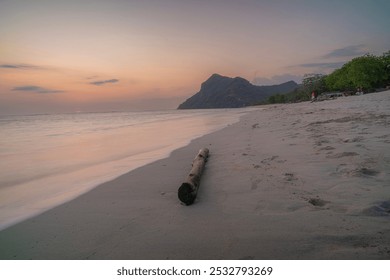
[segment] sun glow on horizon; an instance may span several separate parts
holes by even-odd
[[[390,43],[390,39],[384,40],[390,21],[377,16],[390,8],[390,3],[378,0],[360,5],[351,6],[345,1],[335,8],[333,4],[322,1],[312,1],[302,9],[302,4],[284,3],[264,1],[179,1],[175,0],[153,1],[67,1],[51,0],[30,1],[24,0],[17,1],[5,0],[0,2],[0,115],[20,111],[70,110],[81,105],[92,110],[111,110],[111,106],[131,109],[134,104],[150,106],[153,100],[171,100],[171,102],[161,102],[161,106],[176,108],[179,98],[183,101],[199,90],[201,83],[214,73],[233,77],[240,76],[250,81],[279,82],[289,78],[296,79],[308,72],[324,73],[357,54],[368,52],[384,52]],[[343,56],[328,55],[338,49],[345,49]],[[27,99],[31,106],[26,106]]]

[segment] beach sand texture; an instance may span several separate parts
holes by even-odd
[[[242,117],[240,122],[192,141],[190,145],[173,152],[170,157],[137,169],[114,180],[103,184],[78,198],[0,232],[0,259],[7,259],[381,259],[390,259],[390,91],[365,95],[348,97],[322,102],[265,106]],[[181,205],[176,191],[188,174],[193,159],[201,147],[207,147],[211,153],[204,172],[196,201],[190,206]]]

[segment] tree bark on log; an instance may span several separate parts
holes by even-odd
[[[178,190],[178,197],[181,201],[187,205],[191,205],[194,201],[197,195],[200,183],[201,176],[208,158],[209,152],[208,148],[202,148],[196,156],[192,164],[192,168],[188,176],[186,181],[182,184]]]

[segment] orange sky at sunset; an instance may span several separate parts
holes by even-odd
[[[304,73],[328,73],[354,57],[367,53],[380,54],[389,50],[390,38],[388,34],[390,2],[385,0],[365,1],[274,1],[250,0],[236,1],[226,0],[195,1],[163,0],[159,1],[91,0],[80,1],[38,0],[0,0],[0,114],[18,114],[95,111],[158,109],[174,109],[180,103],[198,91],[202,82],[214,73],[233,77],[240,76],[256,84],[276,84],[293,79],[299,82]]]

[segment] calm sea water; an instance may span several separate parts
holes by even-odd
[[[193,139],[222,128],[239,120],[240,116],[252,109],[230,109],[226,110],[183,110],[152,112],[127,112],[16,116],[0,117],[0,230],[76,197],[88,191],[99,184],[112,179],[138,167],[168,156],[173,150],[186,145]]]

